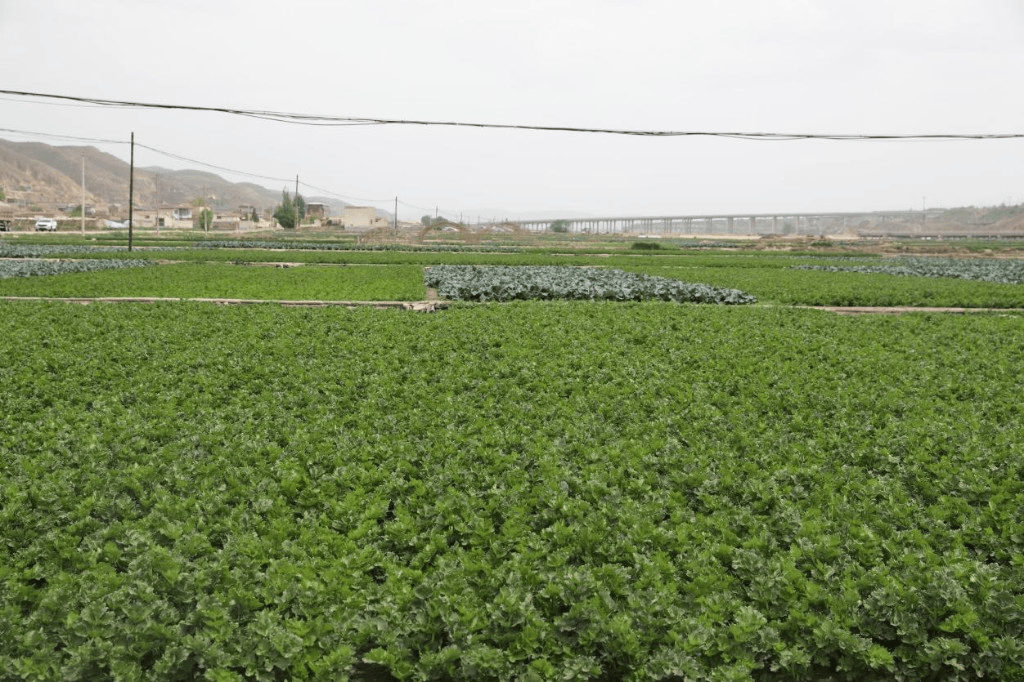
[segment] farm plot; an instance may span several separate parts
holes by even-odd
[[[101,259],[79,260],[47,260],[32,258],[20,258],[18,259],[0,259],[0,280],[17,277],[42,277],[62,274],[88,272],[104,270],[140,267],[151,265],[152,261],[140,260],[109,260]]]
[[[622,268],[627,270],[688,281],[703,282],[713,286],[737,288],[756,296],[762,302],[802,305],[857,306],[919,306],[985,308],[1024,308],[1024,285],[981,281],[903,276],[873,272],[866,273],[818,269],[809,270],[784,267],[732,267],[723,263],[716,267],[665,266],[642,264]]]
[[[539,679],[848,680],[1021,679],[1024,668],[1024,376],[1024,321],[1018,316],[839,318],[818,311],[651,303],[535,302],[456,307],[432,316],[377,310],[226,308],[179,303],[89,307],[0,302],[5,331],[0,372],[0,677],[33,679],[388,679]]]
[[[559,267],[552,266],[530,267],[487,267],[440,265],[427,269],[425,279],[428,285],[436,288],[440,297],[448,299],[480,301],[545,300],[557,299],[629,301],[655,300],[698,303],[745,304],[756,302],[756,298],[737,290],[725,289],[603,268]]]
[[[439,245],[377,244],[361,244],[349,242],[318,242],[254,240],[211,240],[195,243],[197,248],[258,249],[276,249],[322,251],[335,251],[428,252],[464,252],[469,253],[486,251],[512,253],[519,252],[519,248],[514,247],[492,246],[458,245],[451,244]]]
[[[83,273],[0,280],[0,296],[89,297],[106,297],[232,298],[271,300],[422,300],[425,294],[421,268],[417,266],[348,266],[256,267],[222,264],[171,264],[140,269]]]
[[[866,265],[802,265],[794,267],[802,269],[870,273],[882,273],[907,276],[952,278],[1014,284],[1024,284],[1024,260],[1014,259],[989,259],[911,258],[907,257],[890,262],[877,263]]]
[[[181,247],[163,246],[151,246],[146,249],[129,252],[126,246],[70,244],[49,244],[15,243],[0,241],[0,258],[46,258],[67,257],[110,258],[114,255],[123,258],[137,258],[140,254],[153,253],[161,253],[165,258],[167,252],[180,251]]]

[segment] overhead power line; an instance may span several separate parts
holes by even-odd
[[[291,178],[283,178],[242,171],[210,163],[163,150],[137,142],[134,143],[136,147],[142,148],[160,155],[226,173],[249,178],[276,182],[291,183]],[[127,145],[131,143],[127,140],[96,138],[4,128],[0,128],[0,133],[7,133],[21,136],[60,141],[83,142],[97,144],[110,144]],[[304,182],[300,181],[299,185],[332,197],[347,201],[357,201],[372,204],[389,204],[394,198],[371,199],[347,196]]]
[[[318,187],[302,181],[298,182],[302,186],[327,195],[347,201],[358,201],[368,203],[384,204],[392,202],[394,198],[371,199],[342,195],[329,190]]]
[[[403,206],[421,211],[426,211],[427,213],[436,212],[447,215],[455,215],[460,213],[459,211],[436,206],[432,208],[409,203],[399,199],[398,203]]]
[[[144,144],[136,143],[136,146],[177,160],[195,164],[219,171],[256,179],[278,182],[291,183],[293,179],[263,175],[232,169],[183,156],[155,148]],[[359,201],[369,203],[389,203],[393,199],[369,199],[346,196],[299,180],[299,185],[336,198],[344,200]]]
[[[33,131],[28,131],[4,128],[0,128],[0,132],[14,134],[24,136],[65,141],[86,142],[97,144],[129,144],[129,140],[120,140],[96,138],[91,138],[59,134],[46,133]]]
[[[289,183],[292,181],[288,178],[281,178],[257,174],[216,165],[168,152],[146,145],[136,142],[136,146],[176,160],[197,164],[212,169],[241,176],[257,179]]]
[[[1024,138],[1024,133],[1002,133],[972,134],[950,133],[884,134],[837,134],[801,133],[702,131],[641,130],[563,126],[550,126],[470,122],[317,115],[234,108],[139,102],[9,90],[0,90],[0,94],[32,98],[50,99],[106,107],[120,107],[225,113],[290,124],[318,126],[379,125],[405,125],[457,127],[599,134],[656,137],[715,137],[748,140],[781,141],[806,140],[859,141],[888,140],[983,140]]]

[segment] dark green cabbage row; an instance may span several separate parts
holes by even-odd
[[[611,269],[558,266],[479,267],[475,266],[439,265],[427,269],[425,276],[427,286],[436,288],[439,297],[451,300],[500,301],[538,299],[597,300],[628,301],[657,300],[700,303],[745,304],[757,302],[755,297],[738,290],[721,288]]]
[[[889,274],[907,276],[942,277],[1014,284],[1024,283],[1024,260],[968,259],[927,258],[900,258],[887,265],[853,266],[794,266],[795,269]]]
[[[0,258],[30,258],[51,257],[57,255],[126,252],[127,246],[109,246],[75,245],[17,244],[0,241]],[[135,247],[149,251],[169,251],[182,250],[183,247]]]
[[[97,259],[91,260],[43,260],[26,258],[21,260],[0,260],[0,279],[19,277],[40,276],[121,268],[141,267],[151,265],[151,261],[134,259],[130,260]]]
[[[321,242],[299,242],[256,240],[213,240],[195,243],[196,248],[276,249],[293,250],[338,251],[402,251],[425,252],[500,252],[514,253],[519,252],[520,248],[512,247],[462,245],[453,244],[449,245],[361,244]]]

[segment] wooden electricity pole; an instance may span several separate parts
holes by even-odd
[[[83,151],[82,160],[82,191],[81,214],[81,231],[84,236],[85,232],[85,155]]]
[[[134,168],[134,132],[131,132],[130,168],[129,203],[129,230],[128,251],[132,252],[133,234],[133,190]]]

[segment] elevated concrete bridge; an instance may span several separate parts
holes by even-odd
[[[691,235],[729,235],[742,236],[787,235],[823,236],[858,232],[862,230],[888,232],[890,227],[893,233],[923,233],[930,211],[891,211],[887,212],[850,213],[761,213],[667,216],[644,216],[530,220],[516,222],[522,229],[532,232],[547,231],[558,221],[571,233],[680,236]]]

